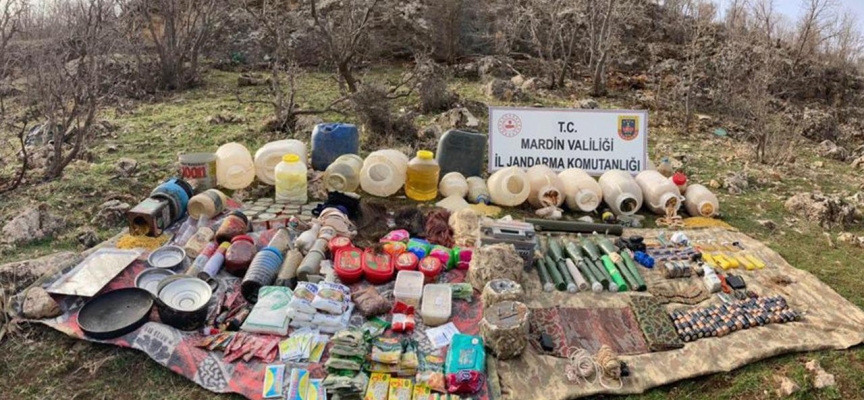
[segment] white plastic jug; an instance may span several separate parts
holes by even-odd
[[[306,151],[306,144],[298,140],[292,139],[269,142],[256,151],[254,159],[257,178],[263,183],[271,186],[275,184],[274,172],[276,167],[281,161],[283,156],[287,154],[294,154],[298,156],[303,164],[307,164]]]
[[[677,185],[658,171],[653,171],[647,170],[639,173],[635,178],[636,182],[642,190],[644,205],[655,214],[665,215],[667,207],[672,207],[677,211],[681,205],[681,195]]]
[[[601,188],[604,200],[615,215],[633,215],[642,207],[643,197],[641,189],[634,179],[629,173],[619,170],[610,170],[605,173],[599,178],[598,182]]]
[[[403,153],[394,149],[385,149],[373,152],[365,159],[360,174],[360,185],[363,191],[374,196],[385,197],[395,194],[405,184],[407,173],[408,157]]]
[[[301,161],[298,155],[292,154],[287,154],[282,157],[282,161],[275,167],[275,199],[287,201],[292,204],[305,204],[308,199],[307,176],[307,169],[306,164]]]
[[[501,169],[490,176],[487,182],[492,202],[498,205],[511,207],[520,205],[528,199],[531,191],[531,186],[527,174],[518,167],[513,166],[507,168]]]
[[[221,145],[216,152],[217,160],[217,184],[225,188],[235,190],[242,189],[250,185],[255,178],[255,166],[251,155],[247,148],[241,144],[234,142]]]
[[[486,181],[482,178],[477,176],[467,177],[468,191],[468,201],[475,204],[479,204],[482,203],[488,205],[490,202],[491,196]]]
[[[460,172],[450,172],[442,177],[439,183],[439,191],[443,197],[455,196],[463,198],[468,194],[469,187],[466,178]]]
[[[689,185],[684,195],[685,198],[684,205],[689,214],[692,216],[712,217],[719,214],[719,202],[717,197],[709,189],[702,185],[698,184]]]
[[[328,191],[355,192],[360,185],[360,174],[363,164],[363,159],[355,154],[345,154],[340,156],[332,163],[328,166],[324,174],[323,181]]]
[[[575,168],[562,171],[558,176],[563,181],[565,200],[568,208],[573,211],[592,212],[599,206],[602,200],[602,191],[599,183],[584,170]]]
[[[552,169],[544,165],[535,165],[526,171],[530,184],[531,190],[527,201],[535,208],[542,208],[550,206],[558,207],[562,205],[565,199],[563,182],[561,180]]]

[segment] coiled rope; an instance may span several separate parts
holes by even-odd
[[[590,353],[586,350],[575,346],[568,349],[568,358],[569,362],[565,369],[565,373],[568,380],[572,383],[581,384],[581,383],[592,384],[598,383],[606,389],[613,390],[621,389],[623,386],[623,381],[621,375],[621,362],[615,353],[610,347],[603,345],[596,355],[592,357]],[[618,380],[618,386],[613,386],[604,381],[604,377],[608,380]]]

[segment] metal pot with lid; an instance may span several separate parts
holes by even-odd
[[[204,326],[208,312],[208,306],[218,285],[217,281],[213,280],[207,281],[194,277],[182,275],[175,275],[161,280],[157,291],[158,295],[156,299],[158,313],[162,322],[178,329],[190,331],[199,329]]]

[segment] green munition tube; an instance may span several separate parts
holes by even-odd
[[[618,251],[618,249],[608,238],[604,237],[597,236],[597,241],[596,239],[597,244],[604,254],[609,255]]]
[[[544,260],[549,273],[552,280],[557,290],[562,291],[566,291],[566,284],[563,277],[558,269],[556,264],[549,255],[546,255]]]
[[[579,291],[586,291],[589,289],[589,285],[580,272],[578,268],[574,262],[568,258],[565,258],[564,261],[568,271],[572,277],[575,284]]]
[[[622,292],[627,290],[627,287],[620,273],[615,266],[611,259],[606,255],[601,257],[602,263],[612,278],[615,285],[617,285],[618,290],[616,291]]]
[[[600,259],[593,261],[585,257],[585,262],[594,270],[596,274],[601,277],[601,281],[607,288],[613,280],[609,272],[604,268],[602,263]]]
[[[552,257],[553,261],[560,262],[563,258],[561,246],[558,240],[554,238],[549,238],[547,242],[548,247],[549,251],[547,254],[551,252]]]
[[[557,266],[560,272],[564,278],[567,286],[567,291],[571,293],[577,293],[577,286],[574,279],[570,273],[570,272],[566,265],[566,263],[563,259],[557,262]]]
[[[554,286],[549,275],[549,273],[546,267],[543,259],[538,257],[539,258],[535,258],[535,262],[542,285],[544,291],[549,292],[554,291]]]
[[[618,253],[618,248],[607,237],[598,237],[596,241],[599,247],[612,261],[632,290],[638,290],[639,284],[632,272],[625,265],[622,261],[622,257]]]
[[[625,251],[620,253],[626,267],[631,273],[636,280],[638,286],[637,289],[639,291],[643,291],[648,290],[644,280],[641,276],[636,266],[634,261],[627,251]]]
[[[588,281],[590,283],[592,291],[597,292],[601,292],[603,289],[603,285],[598,281],[600,280],[592,270],[587,265],[581,254],[581,250],[572,242],[565,242],[565,251],[569,258]]]
[[[581,247],[590,258],[591,260],[595,261],[600,258],[600,253],[595,243],[587,238],[580,235],[579,238]]]

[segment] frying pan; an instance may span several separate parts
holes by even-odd
[[[146,290],[138,288],[125,288],[105,293],[93,298],[80,309],[78,315],[78,324],[82,331],[89,337],[100,340],[111,339],[124,335],[137,329],[147,321],[154,302],[151,293]]]

